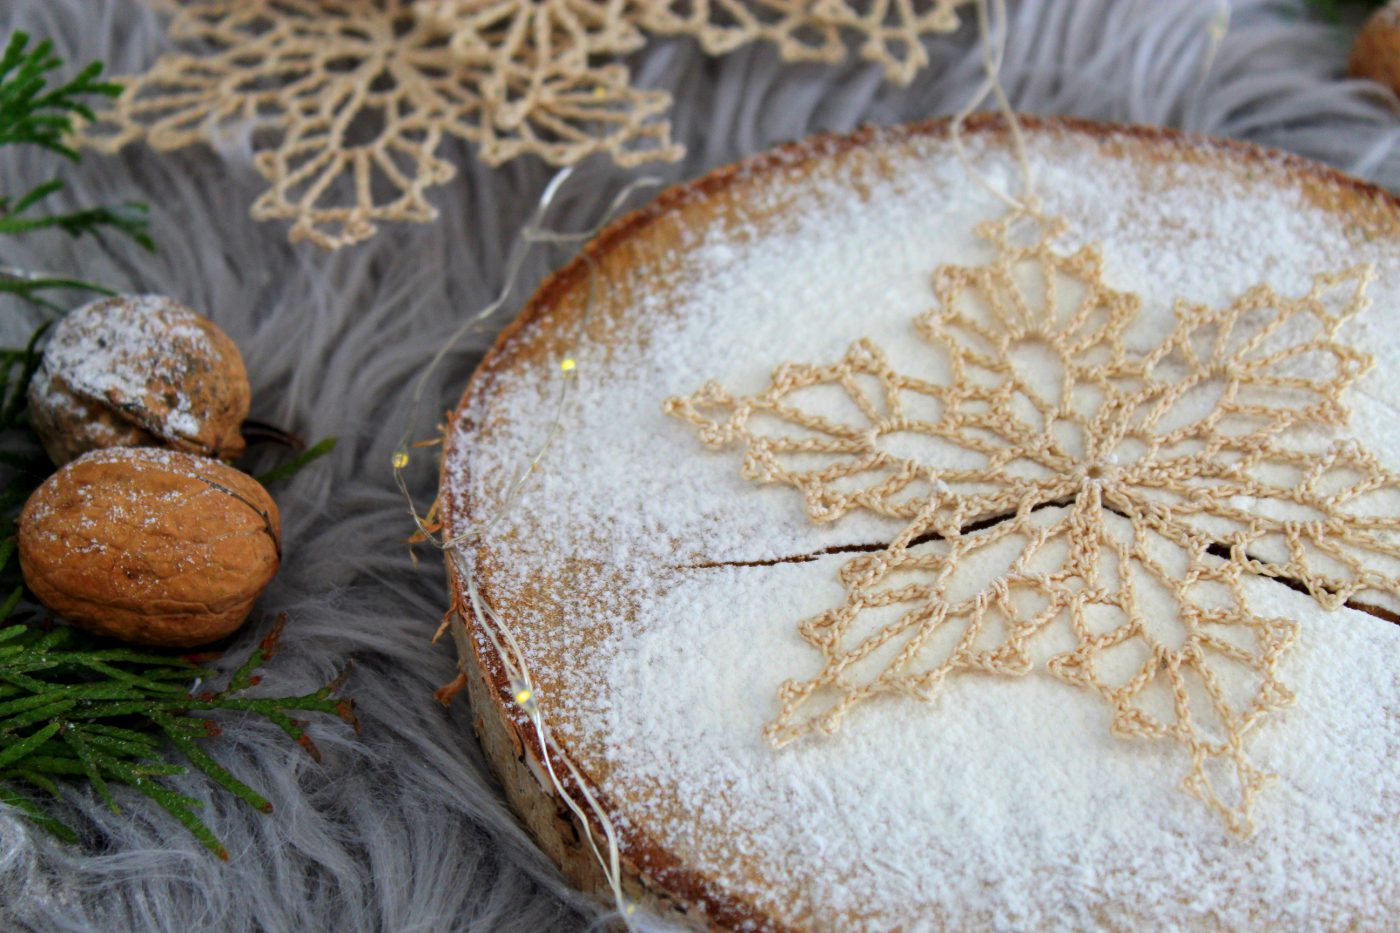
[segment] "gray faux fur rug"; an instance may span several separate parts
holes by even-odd
[[[596,910],[566,888],[517,826],[483,767],[464,704],[444,712],[431,695],[453,672],[448,649],[427,644],[446,602],[444,574],[434,553],[415,569],[402,542],[411,528],[387,466],[403,423],[412,379],[461,317],[494,295],[512,236],[551,173],[534,160],[488,171],[463,147],[450,155],[464,167],[458,179],[433,195],[444,216],[435,226],[390,228],[368,243],[333,256],[287,244],[284,229],[246,219],[260,184],[246,151],[155,153],[139,147],[118,158],[91,157],[67,174],[72,205],[141,198],[152,203],[159,254],[143,255],[121,243],[79,249],[59,235],[2,257],[8,264],[72,272],[127,289],[168,293],[211,315],[241,343],[255,387],[254,416],[310,436],[339,435],[338,452],[280,491],[288,558],[233,651],[241,656],[282,610],[293,620],[266,680],[278,691],[311,691],[352,657],[357,667],[346,691],[357,701],[364,734],[326,723],[315,733],[325,758],[318,766],[271,727],[229,720],[212,752],[274,801],[276,814],[265,818],[191,778],[180,789],[208,803],[208,821],[233,852],[227,865],[211,857],[170,819],[130,794],[119,817],[80,794],[70,803],[93,827],[87,848],[64,846],[0,811],[0,928],[47,930],[569,930],[595,922]],[[1400,120],[1391,94],[1341,77],[1349,36],[1305,16],[1302,0],[1238,0],[1209,77],[1199,80],[1219,0],[1025,0],[1015,3],[1005,82],[1016,105],[1025,111],[1172,125],[1288,149],[1400,188]],[[909,89],[887,87],[873,67],[783,66],[763,47],[711,61],[686,41],[659,43],[632,59],[641,82],[676,93],[675,131],[691,154],[663,174],[677,180],[810,131],[947,114],[960,106],[981,76],[972,30],[968,28],[933,45],[934,63]],[[0,26],[52,37],[71,62],[102,58],[115,74],[141,69],[166,45],[158,21],[135,0],[2,0]],[[553,221],[559,227],[589,227],[631,173],[600,162],[587,164]],[[435,409],[451,407],[491,335],[484,332],[451,356],[428,390]],[[0,192],[46,177],[52,167],[20,157],[0,166]],[[21,308],[4,308],[5,336],[28,332]],[[430,500],[436,478],[426,469],[415,475],[416,493]]]

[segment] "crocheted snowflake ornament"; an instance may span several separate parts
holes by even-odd
[[[425,193],[456,174],[441,149],[452,136],[470,141],[490,165],[532,153],[558,166],[605,152],[622,166],[680,157],[664,116],[673,103],[669,93],[637,89],[617,57],[638,49],[650,34],[693,35],[713,54],[756,40],[774,41],[785,59],[842,60],[848,33],[858,38],[862,56],[881,63],[892,80],[906,81],[927,62],[922,36],[955,28],[957,0],[880,0],[863,4],[838,0],[714,0],[686,3],[643,0],[149,0],[171,16],[169,31],[182,50],[162,56],[146,74],[124,79],[125,90],[99,122],[84,129],[83,141],[108,152],[144,138],[154,149],[169,150],[200,143],[251,148],[255,167],[271,184],[251,209],[254,218],[292,220],[291,237],[334,249],[368,238],[382,221],[430,221],[437,216]]]
[[[835,732],[851,708],[884,693],[931,699],[946,678],[970,671],[1019,676],[1038,666],[1110,703],[1116,736],[1171,739],[1190,755],[1184,787],[1219,813],[1234,832],[1249,832],[1255,797],[1270,776],[1249,761],[1245,740],[1263,717],[1294,699],[1276,669],[1299,629],[1296,620],[1258,616],[1249,606],[1250,577],[1272,578],[1305,591],[1330,610],[1366,594],[1400,594],[1400,479],[1353,441],[1319,441],[1348,418],[1340,395],[1372,365],[1369,357],[1336,339],[1339,326],[1366,307],[1369,267],[1316,276],[1308,293],[1292,299],[1257,285],[1221,309],[1178,302],[1174,318],[1148,352],[1131,351],[1125,336],[1141,319],[1140,297],[1107,286],[1098,249],[1057,250],[1062,223],[1016,213],[978,229],[997,251],[988,266],[944,266],[934,274],[935,307],[916,322],[949,378],[935,382],[893,370],[877,345],[861,340],[835,365],[783,364],[762,394],[736,398],[716,383],[666,404],[668,412],[693,424],[709,447],[744,446],[744,476],[799,489],[813,521],[827,522],[859,509],[909,522],[884,550],[857,556],[841,567],[846,603],[800,624],[801,636],[825,658],[819,675],[785,683],[768,736],[778,746],[816,730]],[[1072,645],[1045,658],[1040,642]]]

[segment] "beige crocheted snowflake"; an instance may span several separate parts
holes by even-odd
[[[1220,309],[1180,302],[1168,327],[1140,313],[1140,298],[1106,286],[1095,247],[1066,254],[1053,246],[1062,225],[1016,214],[978,229],[996,247],[997,259],[986,267],[941,267],[934,276],[935,307],[916,322],[931,347],[929,380],[898,373],[874,343],[859,341],[832,366],[782,365],[763,394],[736,398],[715,383],[667,403],[667,411],[693,424],[709,447],[745,446],[744,476],[759,482],[788,484],[803,493],[810,518],[823,523],[859,509],[909,522],[886,549],[854,557],[841,568],[846,603],[801,624],[801,634],[826,660],[817,677],[783,684],[780,713],[766,732],[779,745],[817,729],[834,732],[852,707],[882,693],[929,699],[945,679],[966,670],[1020,676],[1037,667],[1102,696],[1112,707],[1116,735],[1173,740],[1191,756],[1184,785],[1241,833],[1249,831],[1254,798],[1269,776],[1246,756],[1245,740],[1264,715],[1292,701],[1276,670],[1299,625],[1252,612],[1248,595],[1268,577],[1304,591],[1331,610],[1357,597],[1400,596],[1400,479],[1354,442],[1329,439],[1348,416],[1340,394],[1371,366],[1370,358],[1336,339],[1339,326],[1366,306],[1367,266],[1316,277],[1308,294],[1288,299],[1261,284]]]
[[[879,0],[870,4],[838,0],[719,0],[686,3],[643,0],[147,0],[171,15],[170,33],[183,50],[163,56],[146,74],[124,79],[125,90],[100,122],[83,130],[84,141],[109,152],[141,138],[162,151],[201,143],[253,150],[255,167],[272,185],[253,205],[254,218],[293,220],[291,237],[334,249],[372,236],[381,221],[430,221],[437,215],[425,192],[456,174],[441,150],[451,136],[477,144],[482,158],[492,165],[529,153],[561,165],[605,152],[622,166],[680,157],[664,116],[673,102],[666,92],[636,89],[618,57],[641,47],[648,33],[692,34],[715,54],[760,38],[777,43],[785,58],[841,59],[846,31],[861,38],[861,54],[884,64],[891,79],[906,81],[928,60],[921,40],[927,33],[954,28],[956,0]]]
[[[452,178],[456,169],[440,155],[445,139],[454,136],[481,144],[483,157],[495,162],[532,150],[558,163],[604,150],[626,165],[647,158],[675,158],[666,125],[649,121],[667,106],[665,95],[631,89],[624,70],[604,67],[585,74],[565,68],[541,67],[531,74],[462,60],[445,44],[438,30],[414,16],[409,0],[177,0],[170,28],[172,36],[198,50],[164,55],[146,75],[129,79],[114,107],[83,132],[86,142],[110,152],[143,137],[155,148],[167,151],[200,142],[253,149],[256,167],[272,185],[253,205],[254,218],[294,220],[290,236],[333,249],[370,237],[380,221],[430,221],[437,215],[425,191]],[[527,113],[510,107],[511,92],[534,80],[541,106]]]
[[[592,56],[628,53],[644,44],[643,32],[695,37],[707,53],[721,55],[760,39],[775,44],[785,61],[810,60],[837,63],[846,58],[848,35],[859,43],[861,56],[882,66],[890,80],[905,84],[929,61],[922,42],[926,35],[957,29],[956,7],[971,0],[691,0],[420,0],[421,13],[451,35],[454,49],[465,58],[537,59],[542,46],[551,46],[555,61],[566,60],[570,67],[587,67]]]

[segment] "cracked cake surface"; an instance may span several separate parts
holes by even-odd
[[[483,528],[466,548],[483,595],[518,639],[538,686],[538,702],[557,746],[592,786],[618,829],[625,865],[674,913],[736,929],[1134,928],[1149,924],[1225,929],[1319,926],[1385,929],[1400,899],[1400,631],[1393,565],[1375,556],[1372,584],[1330,609],[1293,580],[1245,571],[1238,584],[1254,615],[1297,625],[1276,672],[1295,698],[1249,728],[1249,759],[1273,777],[1253,799],[1253,832],[1234,832],[1181,786],[1189,757],[1178,743],[1115,736],[1110,706],[1043,671],[1012,677],[978,669],[946,678],[928,698],[878,694],[847,710],[839,730],[773,747],[763,730],[780,713],[780,684],[821,674],[824,659],[798,627],[845,602],[842,566],[878,557],[911,523],[891,510],[853,509],[821,522],[792,487],[743,476],[743,450],[710,450],[662,406],[715,378],[738,397],[762,394],[781,363],[832,364],[864,338],[895,368],[943,386],[956,377],[913,324],[935,307],[934,270],[985,266],[995,254],[976,229],[1006,209],[969,180],[940,123],[797,143],[678,189],[605,231],[589,254],[548,281],[474,377],[450,430],[443,471],[447,533]],[[1378,471],[1400,471],[1399,209],[1387,196],[1312,164],[1238,145],[1066,121],[1030,122],[1030,156],[1046,215],[1064,219],[1060,249],[1097,248],[1106,285],[1141,302],[1124,346],[1148,355],[1170,331],[1181,304],[1221,309],[1262,283],[1289,301],[1308,294],[1318,277],[1366,265],[1371,306],[1339,324],[1336,339],[1376,359],[1345,393],[1348,423],[1292,425],[1300,450],[1356,441],[1374,456]],[[515,736],[519,758],[541,753],[511,708],[485,625],[474,630],[489,709]],[[508,510],[495,510],[552,425],[563,357],[575,362],[563,430]],[[988,177],[1008,183],[1016,170],[999,123],[973,123],[968,154]],[[1144,591],[1140,614],[1161,642],[1173,644],[1171,600]],[[1026,527],[1053,527],[1074,515],[1076,497],[1038,501]],[[1049,626],[1029,641],[1036,665],[1074,647],[1064,630]],[[1006,558],[988,546],[963,560],[973,579],[995,580]],[[966,540],[995,535],[1009,514],[993,510],[960,527]],[[915,558],[948,548],[937,534],[907,541]],[[1108,509],[1104,538],[1131,536],[1130,520]],[[808,410],[837,420],[840,400],[813,396]],[[1393,516],[1400,500],[1387,485],[1376,504]],[[1199,562],[1214,567],[1231,555],[1218,549]],[[591,274],[595,305],[583,314]]]

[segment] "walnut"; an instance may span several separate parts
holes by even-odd
[[[280,563],[280,520],[276,506],[258,481],[216,460],[161,448],[113,448],[89,453],[63,467],[32,494],[20,516],[18,539],[21,568],[29,589],[44,605],[78,627],[138,644],[189,647],[219,639],[238,628]]]
[[[124,296],[98,300],[68,313],[54,329],[29,389],[32,421],[48,454],[60,466],[87,451],[104,447],[161,445],[223,459],[235,458],[245,446],[239,429],[248,411],[251,393],[243,362],[235,343],[214,324],[173,299],[159,296]]]
[[[1348,64],[1348,72],[1350,76],[1371,79],[1400,94],[1400,5],[1392,2],[1371,15],[1359,32],[1353,44]]]

